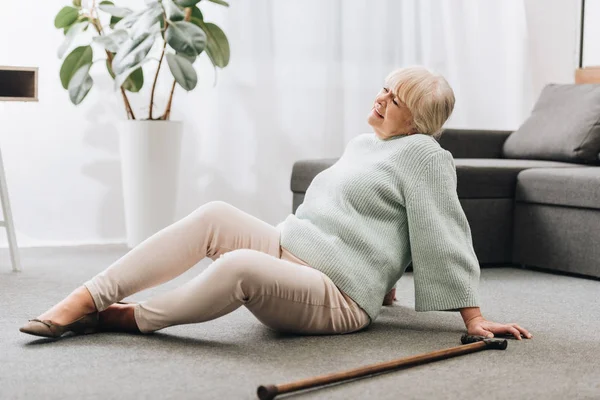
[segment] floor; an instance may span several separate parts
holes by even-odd
[[[383,308],[381,315],[367,331],[347,335],[301,336],[280,334],[265,327],[244,307],[216,320],[204,323],[169,327],[148,336],[108,333],[64,337],[58,340],[33,337],[18,331],[19,326],[52,306],[85,280],[104,269],[127,251],[125,246],[108,246],[52,249],[21,249],[23,272],[11,273],[8,252],[0,250],[0,399],[117,399],[256,399],[258,385],[281,384],[460,345],[460,337],[465,331],[460,314],[453,312],[414,312],[413,273],[406,274],[399,283],[397,300],[393,306]],[[350,381],[279,396],[283,399],[486,399],[600,399],[600,281],[526,269],[499,266],[482,269],[480,288],[483,316],[496,322],[516,322],[530,330],[535,338],[521,341],[510,340],[506,350],[489,350]],[[210,263],[207,259],[172,281],[131,296],[127,300],[140,301],[185,282],[202,271]]]

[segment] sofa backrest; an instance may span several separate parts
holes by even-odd
[[[513,131],[501,130],[469,129],[460,129],[446,128],[438,140],[441,147],[447,150],[452,154],[454,158],[491,158],[493,159],[502,158],[502,150],[504,142]]]

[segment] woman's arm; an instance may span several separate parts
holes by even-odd
[[[469,326],[467,324],[473,319],[477,317],[482,317],[479,307],[466,307],[468,308],[463,308],[459,309],[460,312],[462,317],[465,324],[465,326]]]
[[[481,314],[479,307],[467,307],[459,309],[459,310],[466,326],[469,334],[474,335],[478,335],[488,337],[494,337],[494,333],[501,334],[512,334],[520,341],[522,333],[526,338],[531,339],[532,335],[525,329],[514,323],[508,324],[501,324],[485,320]]]
[[[500,324],[485,320],[480,311],[478,297],[478,288],[480,273],[479,263],[473,248],[470,227],[456,192],[457,180],[454,162],[450,153],[443,151],[432,156],[428,164],[418,178],[419,185],[411,187],[406,199],[406,206],[415,285],[415,311],[460,310],[469,334],[493,337],[495,333],[499,334],[506,333],[514,335],[517,339],[521,339],[521,332],[527,339],[532,337],[528,331],[516,324]]]
[[[478,291],[480,268],[472,243],[470,228],[456,191],[457,183],[455,168],[451,154],[443,149],[429,157],[427,164],[413,180],[416,184],[409,185],[404,188],[406,213],[415,288],[415,311],[437,311],[479,306]]]

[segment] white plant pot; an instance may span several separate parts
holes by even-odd
[[[178,121],[148,121],[129,120],[121,122],[119,129],[122,179],[127,240],[128,247],[132,248],[160,230],[174,222],[177,197],[182,135],[182,123]]]

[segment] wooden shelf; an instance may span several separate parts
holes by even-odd
[[[0,66],[0,101],[38,101],[38,67],[16,67]]]

